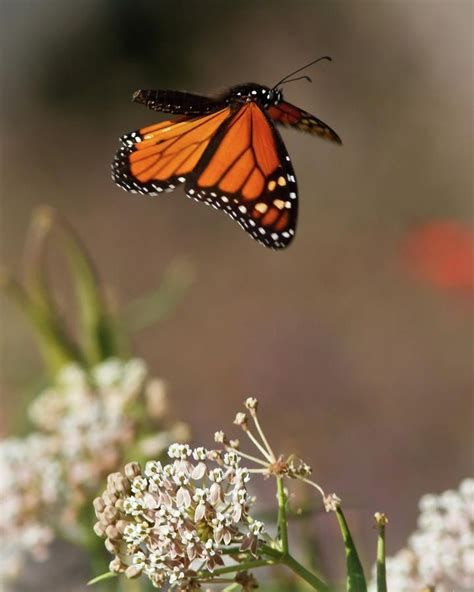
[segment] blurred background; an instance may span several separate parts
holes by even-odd
[[[366,558],[373,558],[372,512],[383,509],[390,518],[388,552],[399,549],[415,526],[418,499],[423,493],[451,488],[472,472],[472,328],[472,177],[473,5],[470,1],[409,2],[210,1],[79,0],[75,2],[4,0],[0,4],[2,35],[2,220],[2,263],[14,270],[19,264],[32,208],[47,202],[67,216],[87,245],[103,279],[124,302],[155,288],[166,265],[178,256],[187,259],[194,269],[195,281],[169,320],[140,332],[135,349],[170,386],[174,414],[190,424],[197,442],[210,443],[214,431],[227,426],[246,395],[258,395],[269,436],[281,452],[297,451],[313,466],[315,479],[344,499]],[[274,252],[258,245],[225,215],[186,199],[181,189],[160,198],[138,199],[117,188],[110,179],[110,166],[120,135],[160,120],[161,116],[129,101],[137,88],[178,89],[207,94],[248,80],[270,85],[298,67],[326,53],[334,58],[307,71],[314,83],[298,82],[285,87],[285,98],[327,122],[343,138],[342,148],[292,130],[281,131],[299,179],[300,214],[297,238],[286,252]],[[15,434],[41,364],[28,325],[10,303],[2,299],[2,435]],[[48,590],[68,590],[81,559],[68,556]],[[341,553],[332,521],[321,515],[314,526]],[[42,589],[25,580],[22,590]]]

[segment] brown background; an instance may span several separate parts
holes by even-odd
[[[54,205],[66,215],[86,241],[103,278],[126,301],[156,287],[165,266],[178,255],[190,260],[197,279],[171,319],[138,334],[135,351],[148,361],[154,373],[169,381],[175,414],[192,425],[197,441],[209,442],[214,430],[228,425],[245,395],[259,395],[265,424],[277,450],[300,452],[315,469],[315,479],[344,498],[365,546],[364,556],[373,558],[372,512],[383,509],[391,517],[389,551],[395,552],[415,526],[417,499],[425,492],[455,487],[472,469],[472,302],[462,295],[441,292],[412,278],[400,261],[400,241],[413,227],[433,219],[470,220],[472,185],[472,3],[468,1],[316,2],[212,2],[13,1],[2,1],[2,261],[12,268],[18,266],[31,209],[42,202]],[[289,71],[325,53],[333,56],[333,64],[321,63],[309,72],[314,83],[297,82],[284,88],[287,99],[321,117],[343,137],[343,148],[291,131],[282,131],[300,183],[300,218],[297,239],[287,252],[272,252],[255,243],[224,215],[186,200],[181,190],[161,198],[139,200],[113,186],[108,171],[120,134],[156,121],[159,116],[129,101],[136,88],[173,88],[205,93],[249,80],[271,85]],[[41,366],[28,327],[10,304],[3,303],[2,387],[8,413],[2,424],[7,435],[15,430]],[[318,518],[320,532],[333,537],[329,518]]]

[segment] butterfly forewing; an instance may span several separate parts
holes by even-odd
[[[219,128],[229,116],[232,111],[228,107],[205,116],[193,117],[182,116],[140,129],[121,138],[121,145],[113,163],[113,179],[121,187],[132,192],[153,195],[166,191],[171,191],[179,184],[184,182],[188,174],[194,169]]]
[[[178,91],[156,90],[138,90],[133,95],[133,101],[144,105],[153,110],[160,112],[187,115],[203,115],[223,108],[226,105],[221,101],[209,97]]]
[[[289,156],[278,133],[262,109],[256,103],[250,102],[240,106],[213,139],[207,148],[193,173],[189,175],[185,189],[188,196],[224,211],[233,218],[254,238],[266,246],[277,249],[286,247],[294,237],[296,226],[298,205],[296,180]]]

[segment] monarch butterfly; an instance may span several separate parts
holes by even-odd
[[[175,117],[124,135],[112,166],[112,179],[122,188],[133,193],[153,195],[171,191],[184,182],[187,197],[224,211],[239,223],[241,227],[260,243],[274,249],[285,249],[295,236],[298,206],[296,177],[290,159],[275,124],[293,127],[340,144],[340,138],[330,127],[317,118],[284,100],[281,88],[282,84],[304,78],[310,80],[307,76],[291,77],[321,59],[331,59],[326,55],[286,76],[272,88],[253,83],[248,83],[233,87],[225,93],[213,98],[175,91],[155,90],[137,90],[132,100],[158,112],[173,113]]]

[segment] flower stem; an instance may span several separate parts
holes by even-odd
[[[229,450],[234,452],[240,456],[249,460],[257,464],[259,464],[265,467],[268,467],[268,462],[265,462],[260,459],[236,449],[229,446],[228,449]]]
[[[329,592],[329,586],[317,576],[311,572],[302,565],[292,556],[288,552],[285,556],[279,551],[265,544],[261,547],[264,554],[268,555],[275,558],[275,564],[283,564],[290,568],[290,569],[304,580],[316,590],[320,592]]]
[[[259,434],[261,438],[263,443],[267,450],[270,456],[274,459],[276,458],[274,453],[267,440],[261,427],[257,417],[257,414],[255,412],[251,414],[256,427]]]
[[[321,580],[314,574],[308,570],[289,554],[282,558],[282,563],[288,567],[305,581],[315,590],[322,592],[329,592],[329,587]]]
[[[317,489],[323,498],[323,501],[325,497],[325,493],[323,489],[317,484],[313,481],[306,478],[300,477],[300,480],[308,484]]]
[[[253,443],[267,460],[270,464],[271,463],[275,462],[275,458],[271,456],[255,437],[249,429],[246,429],[245,432],[250,439]]]
[[[272,559],[257,559],[255,560],[246,562],[238,563],[232,565],[214,569],[212,572],[206,570],[199,572],[199,577],[204,578],[208,577],[213,579],[217,576],[238,571],[239,572],[249,570],[254,568],[273,565],[280,562],[278,560]]]
[[[378,523],[377,555],[377,592],[387,592],[386,573],[386,566],[385,559],[386,561],[385,542],[385,522],[381,519]]]
[[[285,491],[282,477],[277,477],[277,488],[278,510],[278,531],[281,544],[281,550],[284,555],[288,554],[289,547],[288,538],[288,526],[286,508],[286,495]]]

